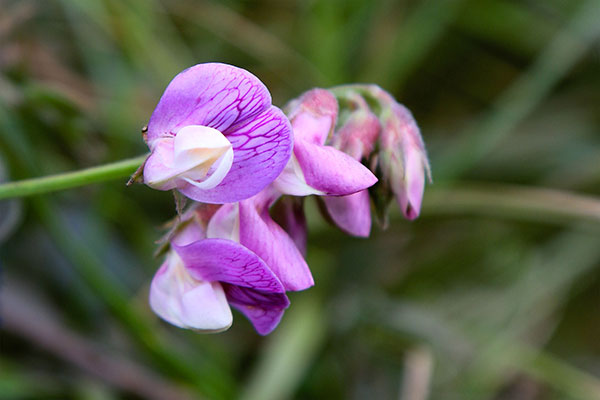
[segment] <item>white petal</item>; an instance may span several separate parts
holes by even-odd
[[[151,156],[148,158],[144,172],[145,182],[152,187],[163,190],[172,189],[188,183],[202,189],[211,189],[218,185],[225,177],[231,168],[234,156],[232,144],[222,133],[215,129],[198,125],[192,125],[181,128],[174,137],[161,138],[155,141]]]
[[[233,161],[234,153],[231,147],[226,150],[226,152],[213,164],[214,170],[206,180],[198,182],[191,179],[183,175],[182,174],[182,178],[187,182],[201,189],[210,189],[218,185],[225,177],[231,168]]]
[[[228,139],[219,131],[213,128],[199,125],[190,125],[182,128],[178,131],[175,137],[174,152],[176,162],[185,162],[186,158],[191,157],[194,161],[198,161],[202,162],[210,158],[213,150],[220,150],[222,155],[223,151],[232,146]]]
[[[176,187],[176,183],[174,178],[177,174],[173,166],[173,140],[172,136],[167,138],[161,138],[155,141],[152,152],[146,161],[144,168],[144,182],[148,185],[156,189],[163,190],[168,190]]]
[[[223,205],[211,219],[208,224],[206,230],[206,234],[207,238],[214,238],[227,239],[239,243],[239,203]]]
[[[222,287],[219,282],[208,282],[195,279],[189,274],[178,256],[173,252],[168,255],[167,260],[159,270],[152,281],[150,292],[150,304],[153,311],[163,319],[178,327],[208,332],[217,332],[230,328],[232,321],[232,314]]]
[[[197,287],[190,291],[186,292],[181,300],[181,316],[187,327],[196,330],[210,332],[218,332],[228,329],[232,323],[232,314],[223,289],[219,282],[200,282]]]
[[[284,194],[296,196],[321,195],[325,193],[308,185],[298,161],[294,154],[293,154],[288,163],[282,172],[274,182],[273,184],[275,188]]]

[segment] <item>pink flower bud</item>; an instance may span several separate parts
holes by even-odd
[[[352,96],[350,113],[346,120],[340,128],[334,132],[329,144],[342,151],[359,161],[369,159],[370,156],[374,149],[381,130],[381,124],[377,116],[370,110],[368,105],[364,99],[360,95]]]
[[[338,104],[336,99],[328,90],[317,88],[305,93],[297,99],[292,100],[287,106],[285,110],[288,117],[292,125],[295,139],[300,139],[315,144],[323,145],[335,127],[338,113]]]
[[[430,168],[425,149],[418,126],[409,110],[391,99],[388,110],[386,110],[382,117],[383,128],[380,139],[379,166],[383,175],[382,179],[387,182],[397,201],[405,217],[410,220],[417,218],[420,212],[426,176],[430,176]]]
[[[370,109],[364,98],[357,94],[348,99],[350,113],[341,127],[335,131],[331,138],[330,143],[333,147],[347,154],[358,161],[367,162],[373,152],[381,130],[381,125],[378,118]],[[339,228],[351,235],[361,237],[369,237],[371,225],[371,211],[368,189],[344,196],[328,196],[323,198],[325,208],[331,219]]]
[[[394,196],[405,217],[411,221],[419,216],[426,177],[431,181],[429,164],[419,129],[410,111],[400,104],[389,94],[376,85],[364,85],[360,84],[336,87],[332,89],[341,103],[340,115],[347,117],[344,123],[332,136],[331,145],[368,165],[372,171],[378,174],[379,183],[369,190],[375,205],[375,209],[382,225],[387,225],[387,214],[390,201]],[[335,200],[335,206],[327,207],[333,220],[343,229],[350,233],[357,235],[359,231],[356,227],[350,229],[348,224],[349,218],[336,218],[334,214],[349,208],[355,208]],[[368,232],[362,224],[362,232]]]
[[[339,196],[352,194],[365,189],[373,185],[378,180],[369,170],[350,156],[326,143],[335,126],[338,110],[337,101],[330,91],[322,89],[313,89],[290,103],[287,108],[294,135],[294,147],[292,157],[274,184],[277,190],[284,194],[299,196],[316,195],[332,195]]]

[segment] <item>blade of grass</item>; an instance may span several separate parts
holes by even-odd
[[[416,336],[430,344],[439,354],[440,368],[449,363],[457,375],[445,384],[462,394],[467,393],[480,395],[494,393],[509,382],[519,371],[533,377],[569,396],[580,399],[597,399],[600,394],[600,381],[591,374],[553,356],[541,349],[551,336],[555,322],[569,299],[572,287],[586,277],[597,265],[600,255],[596,236],[572,231],[552,237],[541,246],[530,248],[530,257],[526,258],[528,265],[520,265],[521,272],[515,281],[500,287],[487,287],[477,293],[473,287],[463,286],[459,292],[451,292],[435,296],[435,302],[424,306],[372,297],[372,305],[363,313],[369,321],[375,316],[379,324]],[[523,263],[524,258],[517,258],[514,262]]]
[[[461,134],[455,144],[441,157],[433,162],[438,181],[455,179],[464,173],[493,149],[496,144],[510,134],[514,128],[546,98],[557,84],[588,51],[600,35],[600,2],[596,0],[586,0],[564,28],[558,32],[552,40],[542,51],[529,69],[525,72],[504,92],[499,96],[489,111],[473,122],[467,130]]]
[[[109,351],[105,351],[97,344],[78,333],[68,329],[57,310],[50,307],[47,302],[37,298],[21,288],[15,281],[11,280],[3,292],[3,302],[4,308],[3,319],[4,327],[7,331],[25,338],[41,348],[72,364],[99,377],[113,386],[148,399],[191,399],[190,394],[141,365]]]
[[[535,54],[542,43],[552,36],[551,34],[554,27],[553,21],[543,18],[532,12],[532,8],[523,3],[510,2],[495,0],[477,0],[469,2],[467,10],[459,15],[456,21],[458,26],[472,37],[498,44],[522,56],[530,56]],[[522,32],[527,32],[526,36]]]
[[[465,372],[467,377],[464,390],[477,390],[482,388],[499,387],[505,383],[507,374],[516,369],[531,375],[575,398],[584,399],[598,399],[600,395],[600,382],[590,374],[559,361],[540,349],[551,337],[552,328],[547,322],[560,317],[561,310],[569,299],[571,288],[596,266],[600,255],[600,249],[595,236],[572,232],[567,232],[552,238],[543,245],[532,250],[531,265],[522,267],[524,271],[518,280],[506,290],[497,294],[496,303],[501,306],[506,318],[498,325],[481,325],[477,327],[459,320],[455,322],[472,338],[477,349],[472,353],[476,355]],[[539,331],[540,326],[545,326],[545,335]],[[534,340],[531,334],[532,330],[537,332]],[[528,346],[521,343],[527,340]]]
[[[321,310],[321,304],[313,298],[306,297],[295,301],[277,330],[270,337],[262,356],[250,377],[249,383],[240,398],[246,400],[274,400],[291,398],[304,375],[326,337],[324,320]]]
[[[442,37],[448,26],[453,20],[464,2],[463,0],[451,0],[433,1],[429,0],[418,3],[408,17],[400,24],[394,19],[394,25],[398,27],[393,35],[387,35],[378,40],[372,40],[372,54],[366,56],[368,63],[358,80],[364,81],[374,81],[381,86],[392,92],[398,91],[411,73],[418,67],[428,53]],[[382,11],[387,13],[388,9]]]
[[[156,79],[162,80],[171,78],[185,66],[193,63],[194,58],[191,51],[175,32],[174,28],[171,22],[161,10],[161,6],[155,1],[138,2],[105,0],[100,2],[96,1],[84,1],[62,0],[63,6],[75,29],[81,32],[84,27],[80,23],[86,20],[97,28],[112,41],[113,46],[122,47],[131,63],[138,69],[146,72],[151,71]],[[87,49],[83,47],[82,54],[86,57]],[[83,46],[90,41],[80,39]]]
[[[276,71],[281,69],[273,67],[284,65],[288,66],[305,75],[302,80],[307,82],[322,83],[328,81],[320,70],[304,56],[278,37],[251,20],[241,15],[226,5],[212,1],[204,1],[201,8],[191,3],[182,3],[169,5],[169,12],[188,23],[200,26],[233,46],[259,60],[263,65]],[[286,75],[279,74],[286,83],[291,84],[289,69],[285,68]]]

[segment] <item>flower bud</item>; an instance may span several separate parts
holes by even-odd
[[[327,195],[340,196],[352,194],[365,189],[373,185],[378,180],[368,169],[347,154],[327,144],[328,139],[335,126],[338,113],[338,107],[336,99],[330,91],[323,89],[313,89],[290,103],[286,109],[291,122],[294,135],[294,144],[293,155],[281,174],[274,183],[275,188],[283,194],[298,196],[317,195]]]
[[[340,128],[336,130],[333,134],[329,144],[354,158],[359,161],[364,160],[368,160],[374,149],[381,130],[381,125],[378,118],[369,108],[365,100],[360,96],[356,95],[348,105],[351,109]]]
[[[323,145],[335,127],[338,113],[338,104],[336,99],[328,90],[317,88],[305,93],[300,97],[291,101],[285,108],[285,112],[292,124],[295,139],[300,139],[315,144]]]
[[[400,104],[391,99],[388,109],[383,112],[382,119],[383,128],[380,138],[379,167],[382,173],[382,178],[389,186],[405,217],[410,220],[417,218],[420,212],[426,177],[430,176],[430,168],[425,149],[418,127],[410,111]]]
[[[342,124],[333,134],[329,142],[331,146],[347,154],[356,160],[367,164],[375,148],[381,129],[381,125],[378,118],[370,109],[364,98],[357,94],[347,99],[345,106],[349,110],[346,114]],[[328,214],[332,221],[341,229],[351,235],[361,237],[368,237],[370,233],[371,221],[369,190],[365,189],[355,193],[343,196],[327,196],[322,198]]]
[[[361,157],[378,176],[379,182],[369,190],[375,206],[376,212],[382,225],[386,226],[389,202],[394,196],[406,219],[412,220],[419,217],[426,177],[431,180],[429,163],[419,129],[410,111],[394,99],[391,95],[375,85],[348,85],[332,89],[342,104],[339,115],[348,114],[347,121],[333,136],[334,146],[355,157]]]

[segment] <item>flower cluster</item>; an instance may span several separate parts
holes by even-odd
[[[377,86],[347,86],[330,89],[314,89],[289,103],[284,112],[272,105],[269,92],[258,78],[244,70],[225,64],[198,64],[182,72],[169,84],[151,117],[145,133],[145,140],[151,151],[143,167],[143,181],[157,190],[174,190],[193,201],[180,214],[167,238],[168,248],[165,260],[152,281],[150,292],[150,306],[160,317],[176,326],[207,332],[226,330],[232,323],[231,306],[243,313],[252,323],[259,334],[268,334],[277,326],[290,302],[285,292],[303,290],[312,286],[314,281],[303,256],[306,250],[306,228],[302,198],[313,194],[319,198],[331,220],[344,231],[355,236],[368,237],[371,226],[371,197],[378,215],[385,215],[391,198],[395,196],[406,217],[413,220],[419,213],[425,180],[429,167],[418,128],[410,112]]]

